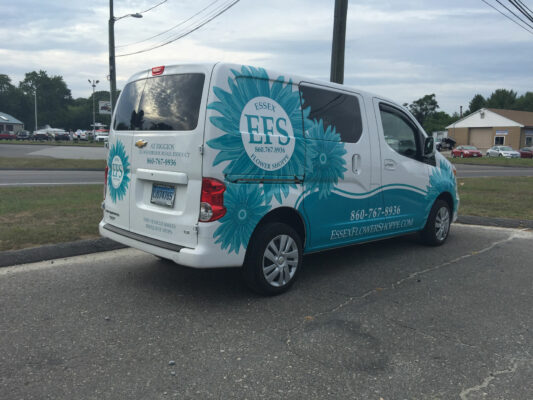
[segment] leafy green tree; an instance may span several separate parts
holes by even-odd
[[[439,106],[435,97],[435,94],[430,94],[423,97],[411,103],[408,107],[409,110],[421,125],[423,126],[428,118],[435,113]]]
[[[472,99],[469,104],[469,110],[464,114],[470,114],[482,108],[486,107],[487,102],[484,97],[480,94],[476,94]]]
[[[525,111],[529,111],[533,112],[533,92],[528,91],[523,95],[519,97],[516,101],[516,109],[518,110]]]
[[[516,109],[517,105],[516,103],[517,99],[517,93],[512,90],[502,89],[498,89],[493,92],[486,102],[486,106],[489,108],[506,109]]]
[[[430,115],[426,120],[423,126],[424,130],[429,134],[436,131],[443,131],[446,127],[459,119],[459,116],[451,116],[445,112],[441,111],[440,112],[436,112]]]
[[[68,106],[72,101],[71,92],[61,76],[50,76],[44,71],[40,70],[39,72],[34,71],[26,74],[24,79],[19,85],[19,89],[27,96],[33,96],[35,88],[37,88],[38,120],[40,125],[48,124],[54,127],[63,127],[68,111]]]

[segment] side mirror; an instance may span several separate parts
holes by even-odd
[[[434,138],[430,136],[431,137],[426,137],[425,141],[424,142],[424,153],[423,151],[424,156],[428,156],[434,153]]]

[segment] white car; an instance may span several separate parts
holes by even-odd
[[[489,157],[497,157],[516,158],[520,158],[520,154],[519,152],[514,150],[509,146],[494,146],[488,150],[487,151],[486,156]]]
[[[103,133],[98,133],[95,138],[95,141],[98,142],[107,142],[109,137],[109,132],[101,132]]]

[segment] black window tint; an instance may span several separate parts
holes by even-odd
[[[128,83],[123,90],[115,112],[114,127],[115,130],[134,130],[136,125],[136,116],[138,107],[146,80],[142,80]]]
[[[407,116],[397,109],[381,104],[380,107],[380,111],[384,135],[386,143],[394,150],[400,154],[412,158],[416,158],[419,153],[419,141],[418,130],[409,119]]]
[[[309,118],[312,120],[323,121],[325,130],[329,126],[335,127],[336,132],[339,133],[343,142],[355,143],[359,140],[362,134],[362,126],[360,106],[357,97],[350,95],[319,88],[301,86],[300,89],[302,100],[302,109],[310,108],[310,113]]]
[[[126,86],[124,94],[121,98],[115,119],[115,129],[122,130],[153,130],[157,131],[172,130],[185,131],[194,130],[197,126],[205,76],[201,74],[182,74],[157,77],[131,83]],[[129,85],[134,85],[130,90]]]

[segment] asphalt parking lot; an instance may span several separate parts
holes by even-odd
[[[532,335],[533,273],[530,250],[533,234],[529,231],[454,225],[447,245],[437,248],[422,247],[413,237],[399,238],[307,256],[299,282],[287,294],[269,299],[253,295],[242,285],[238,270],[194,270],[180,267],[131,249],[0,269],[0,399],[79,398],[88,399],[249,398],[458,399],[530,399],[533,395],[533,339]]]

